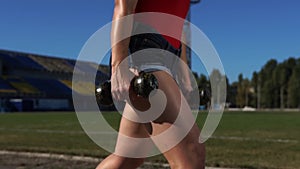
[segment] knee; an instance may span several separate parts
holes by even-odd
[[[191,169],[200,169],[205,168],[205,148],[204,144],[196,143],[198,144],[192,144],[188,146],[189,150],[189,152],[191,152],[189,156],[190,161]]]
[[[181,161],[179,160],[171,165],[171,168],[178,169],[204,169],[205,167],[205,148],[204,144],[200,144],[199,143],[195,144],[188,144],[186,148],[188,153],[184,155],[186,157],[184,157],[185,159]]]
[[[113,155],[111,155],[105,159],[98,165],[96,169],[133,169],[138,167],[143,164],[144,160],[143,158],[131,158],[121,157]]]
[[[144,162],[144,158],[134,158],[132,159],[131,157],[131,159],[127,161],[128,162],[124,164],[127,166],[130,166],[128,167],[124,167],[124,169],[126,168],[127,169],[127,168],[130,169],[137,168],[143,164]]]

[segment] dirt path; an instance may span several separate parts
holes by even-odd
[[[97,164],[96,162],[89,162],[79,161],[65,160],[59,159],[61,160],[43,157],[29,157],[17,155],[0,155],[0,169],[94,169]]]
[[[3,151],[0,150],[0,169],[94,169],[99,163],[102,159],[91,157],[73,156],[69,155],[57,154],[39,153],[25,152]],[[153,163],[149,162],[145,162],[145,164],[138,169],[169,169],[168,164]],[[216,168],[206,167],[206,169],[223,169],[221,168]]]
[[[94,169],[101,160],[101,159],[90,157],[73,156],[69,155],[57,154],[37,153],[25,152],[1,151],[0,151],[0,169]],[[167,164],[165,167],[160,164],[147,162],[139,169],[168,169]]]

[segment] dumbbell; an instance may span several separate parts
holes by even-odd
[[[138,76],[136,76],[132,79],[130,83],[130,87],[132,87],[132,89],[137,96],[142,96],[140,97],[148,98],[152,90],[158,89],[158,81],[156,77],[151,73],[143,72],[144,71],[140,72]],[[100,105],[107,106],[111,106],[113,105],[113,101],[111,93],[111,81],[109,80],[104,82],[97,87],[96,88],[95,92],[97,103]]]

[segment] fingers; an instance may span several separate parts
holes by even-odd
[[[112,75],[111,80],[111,91],[113,99],[117,101],[124,101],[129,99],[129,95],[130,81],[134,76],[133,72],[129,70],[129,68],[118,67],[114,72]]]
[[[140,75],[139,74],[138,70],[134,68],[129,68],[130,73],[131,72],[136,76]]]
[[[129,84],[127,82],[123,82],[113,81],[112,84],[112,91],[111,89],[113,99],[119,101],[124,101],[130,97],[128,97],[129,93]]]

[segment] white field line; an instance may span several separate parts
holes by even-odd
[[[265,142],[282,143],[296,143],[300,142],[298,140],[284,139],[266,139],[268,138],[264,139],[258,138],[245,137],[229,136],[212,136],[211,139],[229,140],[246,141],[254,141]]]
[[[104,159],[100,158],[91,157],[83,156],[78,156],[59,154],[44,153],[28,152],[20,152],[12,151],[0,150],[0,156],[3,155],[11,155],[27,157],[32,158],[45,158],[61,160],[72,161],[77,161],[88,162],[99,163]],[[144,165],[152,166],[156,166],[162,168],[168,168],[170,164],[145,162]]]
[[[0,128],[1,131],[9,131],[24,132],[42,133],[58,134],[85,134],[85,132],[81,131],[71,130],[65,131],[67,130],[56,130],[40,129],[25,129],[17,128],[13,129],[9,128]]]
[[[93,162],[97,162],[101,161],[101,159],[92,157],[79,156],[75,156],[59,154],[44,153],[26,152],[20,152],[12,151],[0,150],[0,155],[16,155],[26,157],[36,157],[43,158],[58,159],[72,161],[80,161]]]
[[[267,139],[247,137],[229,136],[213,136],[209,138],[211,139],[228,140],[247,141],[269,142],[278,143],[299,143],[299,141],[298,140],[286,139],[279,138],[277,139]],[[85,135],[87,134],[83,131],[69,130],[57,130],[39,129],[22,129],[18,128],[14,129],[8,128],[0,128],[0,131],[8,131],[27,132],[43,133],[58,134],[74,134]],[[109,135],[114,134],[116,133],[110,132],[103,131],[101,132],[94,131],[96,132],[89,132],[89,134],[96,134]]]
[[[0,128],[0,131],[8,131],[25,132],[42,133],[59,134],[74,134],[85,135],[87,134],[83,131],[73,130],[57,130],[41,129],[25,129],[17,128],[13,129],[9,128]],[[114,134],[116,133],[104,131],[100,132],[96,131],[94,132],[89,132],[89,134],[98,134],[109,135]]]
[[[39,153],[31,152],[20,152],[12,151],[0,150],[0,156],[3,155],[13,155],[26,157],[31,158],[45,158],[61,160],[72,161],[79,161],[88,162],[99,163],[104,159],[99,158],[83,156],[76,156],[60,154]],[[157,168],[157,167],[161,168],[165,168],[167,169],[170,167],[169,164],[163,163],[158,163],[146,162],[142,165],[151,166]],[[226,169],[224,168],[206,167],[204,168],[207,169]]]

